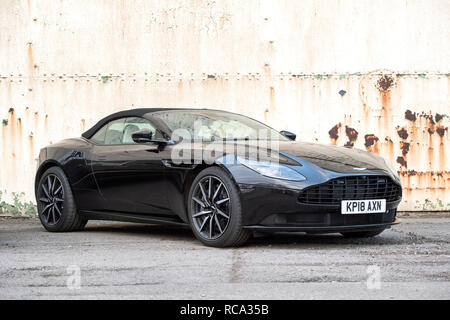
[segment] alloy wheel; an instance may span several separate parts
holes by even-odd
[[[64,205],[64,189],[61,180],[54,174],[50,174],[42,181],[41,185],[39,197],[40,213],[43,218],[48,225],[54,225],[58,223],[61,218]]]
[[[204,238],[208,240],[218,239],[227,229],[230,219],[230,214],[231,210],[229,193],[224,183],[217,176],[206,176],[199,181],[196,185],[190,201],[193,225],[198,233]]]

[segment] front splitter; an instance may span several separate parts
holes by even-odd
[[[397,218],[395,221],[387,223],[357,225],[330,226],[312,226],[290,225],[275,225],[271,226],[261,225],[255,225],[245,226],[244,229],[249,229],[254,231],[269,232],[295,232],[318,233],[336,233],[350,231],[370,231],[376,229],[384,229],[389,228],[393,225],[401,223],[401,220]]]

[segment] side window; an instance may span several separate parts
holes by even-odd
[[[100,129],[92,136],[91,140],[96,143],[108,145],[127,144],[132,144],[136,143],[132,140],[132,134],[137,131],[144,129],[151,130],[155,135],[155,128],[151,125],[149,121],[143,118],[137,117],[129,117],[127,118],[123,118],[112,121],[105,125]]]
[[[105,139],[106,132],[108,125],[109,124],[106,124],[97,131],[91,138],[92,141],[96,143],[103,144]]]
[[[125,122],[126,118],[122,118],[109,122],[106,132],[104,142],[105,145],[120,144],[122,144],[123,130],[124,132]]]
[[[138,117],[130,117],[126,119],[123,134],[123,144],[133,144],[135,143],[132,138],[132,134],[137,131],[145,129],[152,131],[153,135],[155,134],[155,129],[148,120]]]

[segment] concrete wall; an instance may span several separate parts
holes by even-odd
[[[100,118],[114,111],[135,106],[186,106],[225,109],[245,114],[263,121],[276,128],[296,132],[301,140],[352,146],[378,153],[393,163],[400,172],[404,189],[403,210],[450,210],[449,91],[450,56],[450,0],[338,0],[206,1],[198,0],[172,1],[30,0],[26,1],[0,0],[0,120],[2,124],[0,135],[0,189],[10,196],[12,192],[25,192],[25,198],[33,199],[33,180],[39,148],[66,137],[78,136]]]

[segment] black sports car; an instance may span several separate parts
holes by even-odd
[[[351,237],[371,237],[399,222],[396,218],[396,209],[401,199],[401,186],[397,174],[382,157],[360,150],[300,142],[295,142],[295,135],[286,131],[278,132],[255,120],[229,112],[203,109],[157,109],[144,108],[118,112],[101,120],[79,138],[69,139],[47,146],[40,151],[38,168],[34,182],[40,220],[47,231],[71,231],[83,229],[89,219],[189,225],[197,238],[206,245],[221,247],[242,245],[254,232],[288,231],[314,233],[339,233]]]

